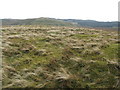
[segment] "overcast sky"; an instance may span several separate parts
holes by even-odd
[[[0,0],[0,17],[1,19],[5,18],[22,19],[31,18],[48,17],[52,18],[67,19],[81,19],[85,20],[87,19],[101,21],[117,21],[118,19],[118,1],[120,1],[120,0]]]

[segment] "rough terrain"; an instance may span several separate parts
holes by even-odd
[[[27,26],[9,26],[3,27],[2,31],[3,35],[2,39],[3,61],[3,88],[19,88],[17,87],[23,88],[27,87],[42,88],[118,88],[120,83],[120,76],[119,78],[120,73],[120,69],[118,61],[119,60],[118,55],[118,46],[120,42],[119,40],[118,42],[118,35],[117,31],[109,31],[84,28],[70,27],[62,27],[34,26],[36,25],[29,26],[25,25]]]

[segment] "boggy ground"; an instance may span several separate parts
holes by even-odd
[[[58,27],[36,26],[9,26],[7,27],[3,27],[2,32],[3,35],[2,39],[3,61],[3,72],[2,77],[3,88],[24,88],[28,87],[39,88],[118,88],[120,83],[119,78],[120,73],[119,72],[120,69],[118,61],[118,46],[120,42],[119,40],[118,42],[118,33],[115,31],[110,31],[90,29],[85,28],[65,27]]]

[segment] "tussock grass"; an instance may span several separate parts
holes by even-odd
[[[37,26],[27,26],[23,25],[25,26],[14,26],[4,27],[3,30],[3,47],[2,45],[3,53],[3,88],[15,88],[19,87],[22,88],[26,87],[47,88],[119,88],[119,65],[118,60],[119,62],[118,50],[119,42],[117,32],[108,31],[92,29],[81,28],[61,27]]]

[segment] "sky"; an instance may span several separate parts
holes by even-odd
[[[105,21],[118,21],[118,3],[120,0],[0,0],[0,19],[8,18],[15,19],[22,19],[33,18],[46,17],[60,19],[79,19],[88,20]]]

